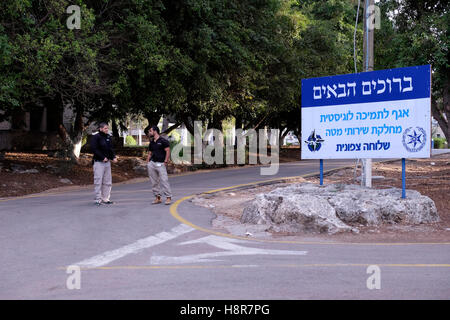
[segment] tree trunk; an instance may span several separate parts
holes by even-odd
[[[236,115],[238,116],[235,116],[235,129],[242,129],[243,121],[242,122],[242,117],[240,115]],[[234,145],[236,149],[237,146],[237,136],[235,136],[234,141]]]
[[[443,92],[443,109],[445,113],[446,117],[446,130],[444,130],[444,133],[446,137],[448,145],[450,142],[450,124],[449,126],[450,120],[450,70],[447,70],[447,77]]]
[[[150,113],[146,113],[145,116],[148,121],[149,125],[149,127],[153,126],[157,126],[161,117],[161,114],[158,112],[152,112]]]
[[[186,128],[193,137],[194,135],[194,124],[189,117],[186,117],[182,119],[183,123],[184,123]]]
[[[116,119],[113,118],[112,121],[112,133],[113,137],[118,138],[119,138],[119,132],[117,124]]]
[[[161,132],[165,132],[168,128],[169,126],[169,122],[167,118],[168,117],[163,116],[163,120]]]
[[[270,113],[265,114],[262,118],[257,124],[253,126],[254,123],[253,122],[246,124],[248,125],[244,127],[244,131],[245,130],[251,129],[252,125],[254,130],[258,130],[259,129],[265,125],[265,121],[270,115]]]
[[[144,127],[144,132],[148,137],[148,133],[149,129],[153,126],[157,126],[161,117],[161,114],[158,112],[149,112],[145,114],[145,117],[148,121],[148,125],[145,129]]]
[[[300,151],[302,148],[301,132],[301,130],[302,129],[298,128],[293,130],[295,135],[296,135],[297,138],[299,142]]]
[[[444,112],[438,108],[436,101],[432,101],[432,113],[433,117],[437,120],[439,125],[443,132],[447,140],[447,142],[449,142],[450,134],[448,122],[449,121],[445,119],[444,114]],[[450,115],[448,112],[447,114],[447,119]]]
[[[178,122],[173,125],[169,127],[165,130],[162,131],[162,133],[167,135],[172,131],[178,128],[178,127],[182,124]]]
[[[432,98],[431,108],[433,117],[436,119],[446,138],[448,144],[450,141],[450,127],[449,123],[450,119],[450,71],[448,71],[446,80],[443,86],[442,97],[443,102],[441,107],[436,101],[437,100]]]
[[[72,163],[78,163],[79,156],[81,148],[82,135],[78,140],[72,140],[71,136],[65,127],[61,122],[58,127],[58,133],[63,142],[65,150],[66,155],[70,158]]]
[[[84,108],[81,106],[77,106],[75,109],[75,124],[74,122],[72,133],[68,133],[67,129],[62,122],[59,123],[58,128],[58,133],[63,141],[65,147],[65,151],[66,155],[70,158],[71,162],[78,163],[79,158],[81,149],[83,133],[85,128],[83,120]]]
[[[238,129],[242,129],[242,117],[240,116],[236,116],[235,119],[235,128]]]
[[[281,147],[283,145],[283,141],[286,136],[289,132],[290,131],[289,128],[285,127],[287,128],[280,128],[279,135],[280,133],[279,142],[279,146]]]
[[[74,129],[72,135],[72,141],[74,145],[72,149],[70,151],[70,156],[72,160],[73,161],[78,162],[78,161],[80,154],[82,143],[83,134],[85,129],[85,125],[83,119],[84,111],[84,107],[79,105],[76,109],[76,115]]]

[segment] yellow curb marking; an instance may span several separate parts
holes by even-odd
[[[199,231],[201,231],[218,236],[242,240],[246,240],[269,243],[303,244],[308,245],[376,245],[380,246],[403,245],[449,245],[450,242],[435,243],[429,242],[431,243],[357,243],[335,242],[310,242],[287,240],[273,240],[250,238],[219,232],[196,225],[182,217],[177,210],[178,206],[183,202],[196,196],[195,194],[193,195],[186,196],[176,201],[170,208],[171,215],[177,220]],[[241,187],[255,185],[274,181],[293,180],[300,178],[317,175],[317,173],[311,173],[305,175],[290,177],[278,178],[254,182],[210,190],[202,193],[203,194],[209,194]],[[336,168],[324,171],[324,173],[340,169],[348,167],[344,167],[340,168]]]

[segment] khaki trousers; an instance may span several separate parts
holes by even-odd
[[[111,192],[112,184],[111,165],[111,161],[105,162],[99,162],[95,161],[93,167],[94,171],[94,175],[95,197],[96,201],[102,200],[105,201],[109,201]]]
[[[149,177],[152,184],[152,189],[154,196],[161,196],[161,192],[166,197],[172,197],[171,190],[169,183],[168,178],[166,167],[163,163],[159,163],[151,161],[147,165]]]

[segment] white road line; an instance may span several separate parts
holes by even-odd
[[[168,232],[162,232],[155,235],[144,238],[137,241],[133,243],[114,250],[105,252],[101,254],[79,262],[74,264],[82,268],[94,268],[104,266],[115,260],[119,259],[129,254],[136,253],[144,249],[155,246],[170,240],[174,239],[179,236],[195,230],[195,229],[183,224],[180,224],[172,229]]]
[[[306,255],[308,251],[277,250],[256,248],[239,245],[235,243],[244,244],[249,244],[250,242],[237,239],[232,239],[211,235],[194,240],[181,243],[178,245],[184,245],[201,243],[205,243],[220,249],[226,250],[227,251],[213,252],[181,256],[152,256],[150,259],[150,265],[165,265],[184,264],[222,261],[213,258],[231,256],[260,255]]]

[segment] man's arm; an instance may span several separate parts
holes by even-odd
[[[147,162],[149,162],[151,157],[152,152],[150,151],[148,151]]]
[[[116,155],[113,147],[111,143],[111,155],[113,159],[111,160],[115,163],[119,162],[118,161],[117,155]]]
[[[168,162],[170,158],[170,147],[167,147],[164,149],[166,153],[166,155],[164,163],[167,165]]]

